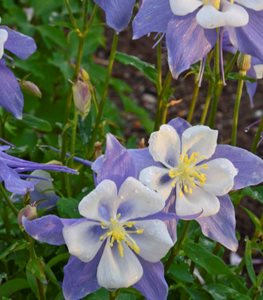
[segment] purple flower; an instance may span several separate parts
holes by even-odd
[[[190,146],[188,150],[188,163],[192,153],[191,151],[199,144],[206,158],[200,157],[204,161],[199,161],[194,167],[205,163],[217,169],[217,173],[212,174],[207,167],[199,169],[206,177],[206,182],[211,184],[206,188],[211,189],[211,197],[212,203],[204,201],[207,205],[203,206],[202,200],[197,199],[197,203],[189,203],[184,194],[182,199],[176,197],[176,186],[183,187],[180,181],[175,184],[175,177],[165,176],[159,176],[160,172],[153,172],[150,178],[144,178],[144,183],[155,189],[161,190],[163,195],[168,198],[163,212],[176,213],[176,201],[183,200],[188,207],[192,205],[191,210],[187,210],[187,214],[182,218],[187,219],[194,219],[200,224],[203,234],[208,237],[219,242],[234,252],[238,245],[235,233],[235,213],[233,205],[230,198],[227,194],[229,190],[237,190],[249,186],[258,184],[263,181],[263,161],[258,157],[246,150],[240,148],[227,145],[215,145],[217,136],[217,132],[209,129],[203,126],[203,133],[207,132],[209,139],[205,134],[189,140]],[[171,131],[169,137],[156,144],[160,149],[158,162],[154,160],[150,149],[131,149],[127,150],[122,146],[118,142],[113,136],[109,135],[107,139],[106,155],[100,157],[93,163],[92,167],[96,175],[96,179],[100,181],[108,177],[104,174],[105,167],[108,172],[112,171],[115,177],[118,178],[116,169],[123,170],[125,165],[133,165],[133,176],[138,178],[140,173],[142,178],[146,171],[141,171],[150,167],[154,169],[158,168],[164,171],[170,165],[176,166],[176,158],[181,151],[174,144],[172,136],[175,136],[180,144],[184,132],[184,136],[195,131],[187,122],[182,119],[178,118],[169,122],[168,127]],[[170,234],[173,240],[176,241],[176,218],[170,218],[166,222]],[[197,172],[197,179],[195,185],[200,184],[199,193],[201,188],[204,190],[202,183],[203,175]],[[183,193],[190,197],[191,180],[183,182],[187,185],[188,192],[183,188]],[[185,203],[180,203],[179,208],[182,212],[182,205]],[[164,158],[164,162],[160,163],[160,158]],[[167,187],[167,191],[163,190],[163,186]],[[218,184],[211,185],[217,180]],[[166,124],[163,130],[167,129]],[[191,159],[198,159],[196,156]],[[223,162],[218,164],[213,162]],[[176,185],[173,187],[169,184]],[[213,202],[214,206],[210,206]]]
[[[37,182],[36,180],[25,180],[33,177],[24,173],[31,172],[35,170],[48,170],[58,172],[65,172],[74,174],[78,174],[76,171],[67,167],[51,164],[44,164],[28,161],[18,158],[12,156],[4,152],[9,149],[9,146],[0,146],[0,182],[4,182],[5,188],[12,193],[24,195],[26,193],[34,190],[34,187]]]
[[[217,38],[217,33],[216,28],[221,28],[220,33],[222,35],[223,31],[227,31],[232,44],[241,52],[263,59],[263,51],[261,46],[263,42],[263,34],[260,28],[263,18],[263,9],[261,1],[258,6],[256,2],[246,1],[235,1],[239,4],[231,4],[228,0],[220,1],[221,5],[216,8],[212,5],[203,5],[203,2],[198,0],[194,1],[159,0],[143,0],[141,7],[133,22],[134,38],[138,38],[146,34],[153,32],[163,33],[166,37],[166,43],[168,51],[168,61],[170,69],[174,77],[177,78],[181,72],[185,71],[193,64],[203,59],[215,45]]]
[[[243,149],[227,145],[216,145],[217,131],[212,130],[205,126],[191,126],[182,119],[178,118],[173,120],[167,125],[163,125],[159,131],[152,134],[149,143],[149,153],[153,159],[152,165],[149,165],[149,157],[143,153],[140,154],[142,161],[144,156],[148,166],[140,172],[140,178],[145,184],[151,188],[160,192],[167,201],[166,205],[170,207],[173,205],[174,212],[183,218],[191,219],[190,214],[200,224],[203,234],[219,242],[234,252],[238,246],[235,234],[235,215],[233,206],[230,197],[226,194],[231,190],[240,189],[247,186],[258,184],[263,181],[263,161],[258,157]]]
[[[1,78],[0,89],[0,105],[13,114],[17,118],[22,118],[22,114],[24,102],[23,95],[20,88],[16,78],[6,65],[6,59],[7,57],[4,53],[4,48],[17,56],[22,59],[25,59],[35,52],[36,46],[34,40],[30,37],[22,34],[16,31],[12,30],[6,26],[0,26],[0,74]]]
[[[138,290],[149,300],[163,300],[167,298],[168,288],[164,278],[164,271],[160,260],[172,246],[173,242],[163,221],[163,214],[159,212],[164,208],[165,202],[159,194],[149,189],[134,178],[136,174],[136,168],[131,154],[116,141],[112,136],[108,136],[108,152],[95,163],[94,168],[104,170],[97,174],[96,182],[98,183],[94,191],[83,198],[79,204],[79,212],[85,218],[68,220],[50,215],[31,221],[24,218],[23,223],[27,232],[37,240],[55,245],[66,244],[71,255],[70,259],[64,270],[63,291],[65,299],[80,299],[102,287],[113,289],[132,286]],[[114,152],[115,158],[111,159]]]
[[[133,10],[133,8],[135,4],[135,0],[95,0],[95,3],[101,7],[105,12],[106,16],[106,20],[107,24],[117,32],[121,32],[122,31],[127,27],[130,20],[132,16]]]

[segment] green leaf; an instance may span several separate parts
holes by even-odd
[[[0,258],[1,261],[3,259],[11,253],[13,253],[17,251],[22,250],[26,248],[27,248],[28,244],[27,242],[23,240],[18,240],[20,241],[17,241],[9,245],[8,247],[1,251]]]
[[[241,190],[237,191],[231,193],[231,197],[236,204],[238,204],[243,198],[247,196],[252,198],[252,199],[256,200],[262,204],[263,204],[263,186],[259,186],[255,187],[247,187]]]
[[[239,293],[239,292],[232,288],[230,288],[230,287],[220,283],[210,283],[212,284],[207,284],[204,288],[208,291],[215,300],[237,300],[235,299],[242,300],[250,300],[250,297],[247,296]]]
[[[157,72],[155,66],[139,59],[138,57],[129,55],[121,52],[117,52],[116,57],[116,61],[117,61],[125,65],[129,65],[132,66],[142,72],[148,79],[154,83],[156,82]]]
[[[169,269],[168,272],[169,278],[170,276],[173,280],[178,281],[184,282],[191,283],[194,281],[194,278],[190,271],[190,268],[188,264],[183,262],[178,262],[180,263],[173,263]]]
[[[214,275],[224,274],[227,275],[232,275],[232,272],[224,262],[223,260],[210,252],[203,247],[199,245],[189,241],[184,245],[184,250],[186,254],[192,261],[206,270],[209,274]]]
[[[13,279],[6,282],[0,286],[0,297],[8,297],[15,293],[16,292],[24,289],[28,289],[29,287],[29,286],[28,282],[24,279],[16,278],[17,279]]]
[[[255,214],[248,209],[242,206],[242,209],[247,213],[249,217],[252,221],[256,228],[256,230],[260,232],[262,230],[262,226],[260,221]]]
[[[47,121],[39,118],[32,115],[26,114],[24,114],[23,117],[23,119],[19,122],[23,123],[29,127],[39,131],[46,132],[50,132],[52,131],[52,127],[50,123]]]
[[[40,280],[43,284],[47,284],[47,280],[44,271],[44,262],[39,258],[34,258],[29,260],[26,268],[28,272],[29,272],[36,278]]]
[[[255,284],[256,286],[257,278],[254,269],[252,261],[252,252],[251,241],[247,239],[246,241],[245,254],[245,260],[246,266],[249,276],[250,279],[254,286]]]
[[[79,218],[81,217],[78,211],[78,206],[79,202],[77,199],[73,198],[62,198],[57,201],[57,205],[59,216],[63,218]]]

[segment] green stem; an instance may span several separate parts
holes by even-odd
[[[212,105],[209,118],[209,126],[213,128],[214,128],[219,99],[222,91],[223,84],[221,80],[220,79],[220,46],[219,29],[218,32],[218,36],[214,52],[214,75],[213,82],[214,84],[212,101]]]
[[[194,89],[192,98],[189,111],[187,119],[188,122],[191,123],[195,109],[198,98],[200,88],[199,83],[199,81],[197,80],[195,80]]]
[[[203,110],[200,122],[200,124],[204,125],[206,121],[207,116],[211,101],[212,93],[213,89],[213,85],[211,81],[209,83],[207,96],[206,97],[205,105]]]
[[[99,126],[100,126],[104,108],[106,101],[108,93],[113,67],[116,55],[118,43],[118,39],[119,37],[117,33],[114,33],[113,40],[112,42],[110,55],[106,78],[104,87],[101,100],[99,103],[98,112],[95,122],[95,126],[90,140],[90,148],[92,148],[95,142],[98,132]]]
[[[236,146],[237,140],[237,132],[238,128],[239,112],[242,95],[244,83],[244,81],[242,78],[238,80],[237,92],[236,97],[234,109],[233,123],[232,130],[232,140],[231,144],[234,146]],[[245,76],[245,72],[240,71],[240,75],[241,75]]]
[[[168,109],[167,102],[164,98],[166,93],[170,86],[172,78],[172,76],[170,72],[169,71],[166,77],[161,90],[158,96],[158,104],[155,122],[155,130],[158,130],[161,124],[163,124],[166,122],[167,110]]]
[[[161,91],[162,87],[162,45],[160,41],[157,46],[157,79],[156,84],[157,94],[159,95]]]
[[[262,117],[260,122],[255,136],[253,140],[252,147],[251,151],[254,153],[256,153],[257,147],[259,142],[261,138],[261,134],[263,130],[263,117]]]
[[[5,189],[1,183],[0,185],[0,192],[8,206],[11,210],[15,216],[16,218],[18,214],[18,211],[10,199]]]
[[[169,269],[173,262],[175,257],[176,257],[181,249],[182,246],[184,242],[187,235],[188,229],[189,231],[190,222],[188,221],[187,220],[184,224],[183,231],[179,239],[175,245],[172,249],[169,257],[165,265],[165,270],[167,271]]]

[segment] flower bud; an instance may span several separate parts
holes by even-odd
[[[85,119],[88,114],[89,114],[91,105],[91,96],[92,98],[91,92],[91,88],[92,88],[91,84],[89,80],[89,76],[87,72],[85,70],[81,69],[78,75],[78,77],[76,81],[72,86],[73,98],[75,106],[79,114],[81,115],[82,119]]]
[[[42,98],[42,94],[40,90],[36,84],[30,81],[25,80],[21,80],[20,83],[20,85],[23,91],[27,92],[29,94],[38,98]]]
[[[17,219],[18,219],[18,223],[21,224],[22,224],[22,218],[23,216],[27,218],[28,220],[32,220],[36,218],[37,218],[37,208],[35,206],[27,205],[19,211]]]
[[[249,55],[240,53],[238,57],[237,63],[238,69],[242,72],[246,73],[251,67],[251,56]]]

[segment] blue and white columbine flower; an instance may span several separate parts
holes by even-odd
[[[36,49],[36,45],[34,41],[31,37],[24,35],[5,26],[0,26],[0,74],[1,78],[0,85],[0,106],[4,107],[8,111],[12,113],[16,118],[22,118],[22,114],[24,103],[24,99],[19,85],[16,78],[10,69],[6,65],[6,59],[8,59],[4,52],[5,49],[9,51],[21,59],[27,59],[30,55],[34,53]]]
[[[163,276],[163,270],[160,260],[172,246],[173,242],[163,221],[158,218],[158,212],[164,208],[165,202],[157,193],[149,189],[133,177],[128,177],[118,189],[116,183],[111,180],[103,180],[97,185],[96,189],[82,199],[79,205],[79,212],[85,218],[66,220],[51,215],[31,221],[22,219],[26,230],[35,239],[56,245],[66,244],[71,255],[69,262],[64,270],[63,292],[66,299],[79,299],[101,287],[112,289],[133,286],[142,292],[147,299],[166,299],[167,289]],[[156,279],[160,282],[153,283],[148,281]],[[150,287],[156,284],[158,288]]]
[[[166,43],[168,51],[168,60],[170,69],[174,77],[177,78],[181,72],[188,69],[193,64],[203,59],[215,45],[217,38],[217,32],[216,28],[223,28],[220,32],[227,31],[232,44],[241,52],[249,54],[263,60],[263,51],[261,46],[263,42],[263,34],[261,29],[261,25],[263,20],[263,1],[237,0],[239,1],[214,0],[201,1],[197,0],[187,0],[183,1],[171,0],[143,0],[140,9],[133,22],[133,26],[134,38],[138,38],[146,34],[153,32],[162,33],[166,35]]]
[[[94,0],[96,4],[98,4],[105,12],[107,25],[114,29],[116,32],[120,32],[124,30],[128,25],[133,13],[133,9],[136,0]]]
[[[157,191],[162,195],[164,199],[168,198],[172,191],[176,194],[175,212],[180,218],[189,215],[198,215],[204,217],[215,215],[220,210],[220,203],[217,197],[225,195],[233,188],[234,182],[234,178],[237,174],[237,170],[229,160],[224,158],[210,159],[215,151],[218,132],[206,126],[197,126],[191,127],[184,131],[181,137],[171,125],[162,125],[159,131],[152,134],[149,141],[149,151],[155,161],[160,163],[162,166],[154,166],[143,169],[140,174],[140,180],[150,188]]]

